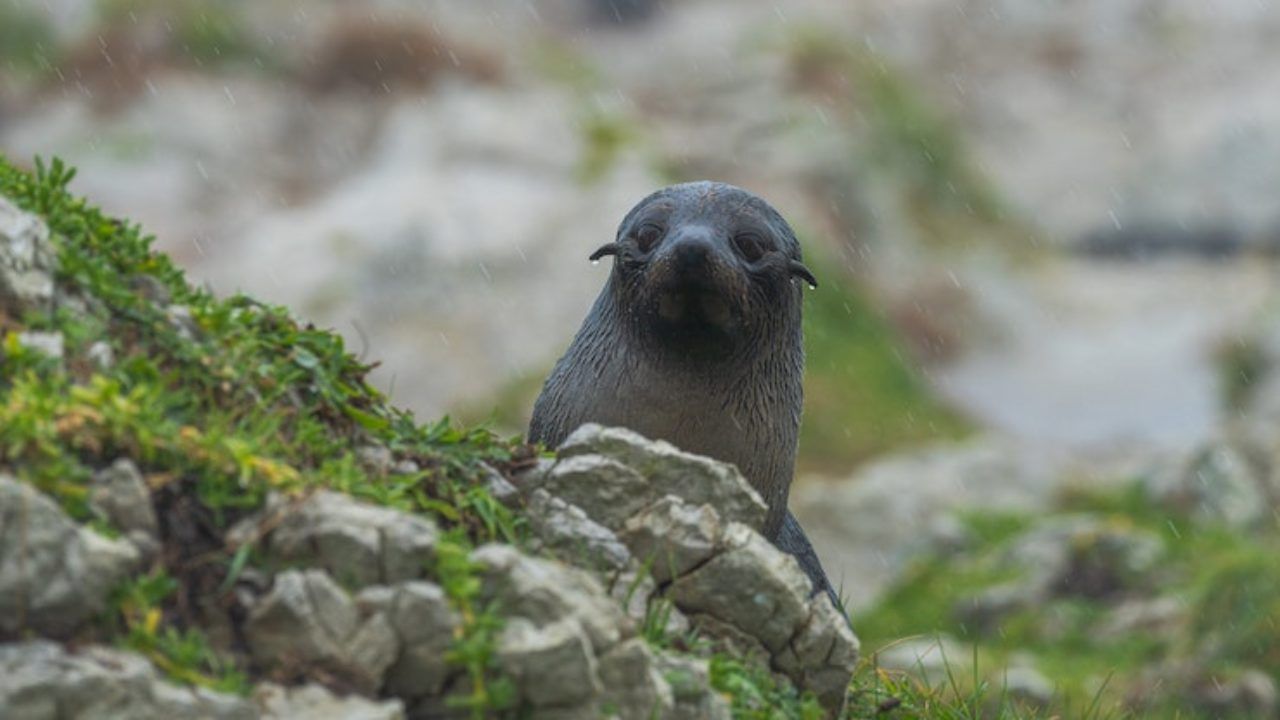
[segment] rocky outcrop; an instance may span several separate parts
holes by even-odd
[[[286,687],[271,683],[264,683],[255,690],[251,699],[260,712],[262,720],[291,720],[305,718],[309,720],[403,720],[406,716],[402,704],[397,700],[373,701],[357,696],[339,697],[321,686],[312,684],[290,687]]]
[[[540,466],[516,479],[520,489],[535,499],[545,492],[572,506],[597,524],[596,528],[612,530],[629,552],[629,562],[654,580],[647,603],[639,603],[637,613],[646,611],[653,602],[668,601],[704,634],[754,654],[802,688],[813,692],[831,712],[840,711],[858,654],[858,643],[846,620],[825,595],[811,596],[809,581],[793,557],[776,549],[757,532],[766,510],[763,501],[732,466],[679,451],[668,443],[650,441],[631,431],[588,424],[573,433],[558,450],[556,463]]]
[[[508,503],[525,503],[537,547],[562,559],[532,556],[511,545],[489,544],[472,551],[481,601],[500,609],[504,624],[494,640],[495,667],[515,687],[515,701],[537,716],[596,717],[607,709],[623,718],[728,718],[726,701],[711,689],[706,660],[652,648],[638,633],[655,607],[666,604],[670,628],[695,628],[717,647],[740,649],[817,696],[832,714],[841,710],[859,645],[845,619],[824,595],[811,596],[809,582],[793,558],[777,550],[753,528],[763,518],[763,504],[735,469],[620,430],[588,426],[577,433],[556,462],[539,464],[503,489]],[[114,682],[122,688],[111,702],[137,718],[184,712],[182,703],[210,703],[209,717],[287,717],[292,713],[395,717],[407,706],[411,715],[430,715],[464,679],[446,657],[463,624],[457,610],[431,577],[439,531],[426,519],[326,490],[291,497],[281,494],[226,532],[229,548],[252,544],[260,561],[234,593],[245,615],[239,629],[255,667],[267,676],[296,683],[319,681],[365,698],[393,697],[392,704],[330,697],[324,690],[261,685],[251,701],[185,690],[161,681],[147,659],[127,653],[95,650],[72,654],[53,643],[2,646],[10,660],[36,669],[11,681],[3,702],[23,708]],[[112,540],[80,527],[31,485],[0,476],[0,506],[4,512],[0,581],[8,632],[29,631],[62,638],[105,609],[106,592],[138,568],[140,552],[130,540]],[[94,475],[88,506],[99,517],[155,551],[158,524],[147,485],[135,464],[124,458]],[[632,494],[644,501],[626,505],[617,501]],[[85,718],[106,713],[91,704]]]
[[[442,694],[451,670],[445,658],[461,622],[439,585],[423,581],[408,581],[392,587],[378,587],[367,589],[358,596],[357,602],[363,614],[382,613],[387,619],[399,645],[399,654],[387,671],[385,689],[388,694],[413,702],[425,697],[434,697]]]
[[[607,708],[625,718],[726,717],[729,708],[711,688],[705,661],[653,650],[637,633],[657,603],[671,606],[669,627],[695,627],[720,647],[748,648],[769,668],[815,694],[832,713],[840,711],[858,653],[857,639],[826,595],[810,596],[810,584],[793,558],[771,546],[754,528],[763,518],[764,504],[735,469],[620,429],[586,426],[572,436],[553,463],[539,463],[510,482],[495,475],[488,483],[505,503],[525,506],[535,547],[560,559],[532,556],[511,545],[491,543],[472,551],[482,601],[500,609],[505,623],[495,639],[495,667],[514,684],[516,701],[536,716],[595,717]],[[413,714],[430,714],[463,679],[443,658],[461,623],[442,590],[428,579],[437,531],[423,519],[323,491],[297,498],[273,497],[264,509],[229,532],[233,544],[253,542],[270,565],[310,567],[280,571],[265,590],[251,599],[244,633],[257,664],[310,677],[327,677],[366,695],[388,694],[406,702]],[[353,595],[335,580],[362,590]]]

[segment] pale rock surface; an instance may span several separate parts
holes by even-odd
[[[262,683],[255,690],[251,699],[260,711],[262,720],[368,720],[402,720],[406,717],[402,703],[396,699],[377,701],[352,695],[338,697],[323,687],[314,684],[292,687],[286,687],[271,683]]]
[[[231,533],[232,542],[244,542],[265,531],[261,549],[269,556],[283,563],[317,564],[335,577],[361,586],[422,578],[434,556],[434,548],[439,532],[434,523],[427,518],[356,500],[340,493],[320,490],[298,499],[275,494],[262,513],[239,524]]]
[[[75,523],[50,499],[28,484],[0,473],[0,630],[11,633],[30,631],[56,637],[66,636],[105,609],[110,592],[136,568],[140,559],[139,551],[129,541],[110,539]]]
[[[399,655],[387,671],[386,690],[395,696],[408,699],[438,695],[444,689],[450,670],[444,657],[452,642],[460,621],[441,588],[436,584],[424,581],[407,581],[394,586],[369,588],[356,599],[365,615],[380,612],[386,616],[401,648]]]
[[[363,619],[354,601],[321,570],[292,570],[277,574],[270,592],[251,609],[245,628],[245,634],[254,658],[265,666],[315,667],[337,674],[365,694],[373,694],[381,687],[386,673],[399,654],[400,641],[383,614],[379,612]]]
[[[119,458],[109,467],[96,473],[90,490],[89,503],[94,512],[117,528],[126,532],[139,531],[154,537],[159,533],[159,525],[151,499],[150,491],[137,466],[128,458]]]
[[[648,439],[628,429],[588,423],[571,433],[556,452],[561,461],[583,456],[599,455],[627,466],[644,478],[646,491],[642,496],[641,507],[666,495],[673,495],[696,505],[711,504],[725,521],[741,522],[757,530],[763,525],[767,507],[760,496],[733,465],[683,451],[664,441]],[[592,509],[583,507],[590,515]],[[633,503],[635,496],[628,496]]]
[[[260,715],[249,702],[238,697],[197,688],[178,687],[163,679],[149,661],[134,653],[93,645],[70,651],[59,644],[45,640],[30,640],[0,645],[0,716],[8,720],[46,720],[53,718],[72,720],[172,720],[176,718],[206,718],[210,720],[255,720]]]
[[[27,310],[47,310],[52,308],[54,297],[54,285],[52,272],[56,263],[56,256],[49,238],[49,229],[41,219],[20,209],[7,199],[0,196],[0,309],[17,316]]]
[[[527,517],[531,530],[541,540],[544,547],[555,550],[560,557],[582,566],[600,570],[622,570],[632,558],[627,549],[611,531],[589,518],[583,510],[541,489],[537,489],[530,493],[527,504]]]

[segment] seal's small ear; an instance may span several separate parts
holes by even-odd
[[[589,256],[589,260],[594,262],[607,255],[616,255],[620,249],[616,242],[611,242],[600,247]]]
[[[815,277],[807,267],[797,260],[790,260],[788,264],[789,271],[793,275],[801,278],[807,282],[811,288],[817,288],[818,283]]]

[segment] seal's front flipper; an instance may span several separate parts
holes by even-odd
[[[843,605],[835,590],[830,583],[814,550],[798,521],[788,509],[775,543],[776,547],[795,557],[813,584],[813,595],[823,591],[829,596],[837,610],[845,614]]]

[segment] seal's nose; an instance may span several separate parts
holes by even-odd
[[[681,228],[671,239],[669,243],[669,249],[673,262],[679,270],[686,272],[695,272],[705,269],[715,248],[711,233],[708,229],[694,226]]]

